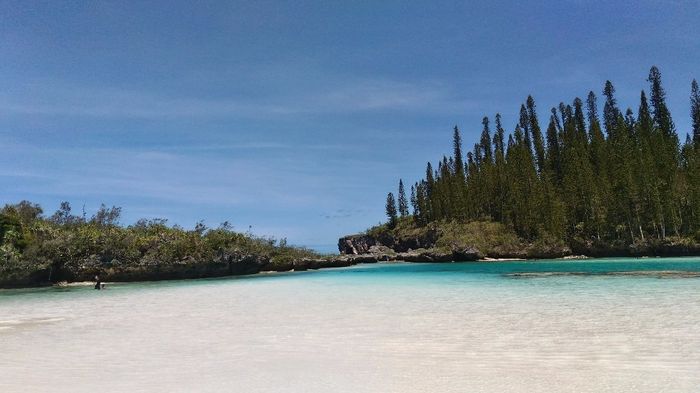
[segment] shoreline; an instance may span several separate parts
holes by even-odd
[[[137,283],[202,279],[224,278],[235,277],[279,274],[282,273],[291,273],[340,268],[361,265],[384,264],[402,263],[409,264],[421,263],[428,264],[463,263],[485,263],[541,261],[586,261],[613,258],[648,259],[655,258],[667,258],[700,257],[700,255],[674,256],[656,256],[652,257],[646,256],[616,256],[594,257],[583,255],[576,255],[553,258],[498,258],[486,257],[474,260],[452,261],[412,261],[400,259],[378,259],[374,261],[367,261],[371,256],[361,254],[354,256],[358,259],[362,259],[366,261],[340,266],[330,266],[283,270],[262,270],[258,272],[247,274],[234,274],[192,277],[170,278],[161,278],[105,281],[101,282],[106,286],[117,285],[129,283]],[[24,286],[0,287],[0,290],[25,289],[38,288],[52,288],[91,287],[95,285],[94,281],[82,281],[63,281],[55,283],[46,283],[30,286]],[[353,256],[349,256],[339,255],[343,260],[352,259]]]

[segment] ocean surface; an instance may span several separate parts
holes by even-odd
[[[700,392],[700,258],[600,260],[430,264],[380,264],[316,271],[227,278],[109,285],[102,292],[86,287],[0,290],[0,392],[382,392]],[[607,272],[638,272],[631,275]]]

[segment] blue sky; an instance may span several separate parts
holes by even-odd
[[[51,214],[63,199],[92,213],[102,202],[123,207],[124,225],[143,217],[162,217],[188,228],[200,220],[213,227],[228,219],[237,229],[286,238],[293,243],[330,250],[341,235],[360,231],[384,219],[384,198],[401,177],[410,184],[420,177],[428,160],[434,161],[451,150],[451,128],[457,124],[468,147],[478,139],[482,117],[500,112],[511,131],[521,102],[531,93],[535,98],[542,122],[551,107],[593,90],[599,94],[606,79],[614,82],[621,106],[636,108],[650,65],[659,65],[679,134],[688,133],[690,80],[700,77],[700,1],[609,1],[500,2],[312,1],[132,2],[0,1],[0,204],[26,199],[40,203]]]

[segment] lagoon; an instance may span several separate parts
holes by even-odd
[[[0,392],[127,392],[542,392],[700,392],[700,258],[624,259],[528,261],[433,264],[377,264],[304,272],[281,273],[214,279],[115,284],[100,292],[87,287],[0,290]]]

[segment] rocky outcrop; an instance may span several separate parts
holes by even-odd
[[[412,262],[446,262],[475,261],[486,257],[481,251],[474,247],[465,247],[455,246],[444,249],[436,247],[436,243],[440,236],[440,232],[436,229],[428,229],[414,236],[395,237],[386,231],[377,235],[361,234],[346,236],[339,239],[338,246],[341,255],[348,256],[355,256],[356,260],[370,259],[374,261],[395,261],[393,260]]]
[[[362,254],[369,253],[369,249],[373,246],[377,245],[377,239],[371,236],[367,235],[351,235],[339,239],[338,246],[340,254],[353,255],[357,255]]]
[[[439,236],[439,232],[433,229],[429,229],[414,236],[408,236],[396,237],[387,232],[384,232],[377,235],[361,234],[345,236],[339,239],[338,246],[340,254],[355,254],[372,253],[371,248],[375,246],[381,246],[386,247],[396,252],[408,252],[409,250],[426,249],[434,248]]]
[[[418,250],[413,250],[401,253],[398,254],[398,260],[409,262],[451,262],[454,260],[452,252],[444,251],[433,249],[428,250],[424,249],[420,249]]]
[[[465,248],[458,248],[453,250],[453,257],[455,261],[474,261],[479,260],[484,258],[485,256],[481,251],[476,248],[472,247]]]

